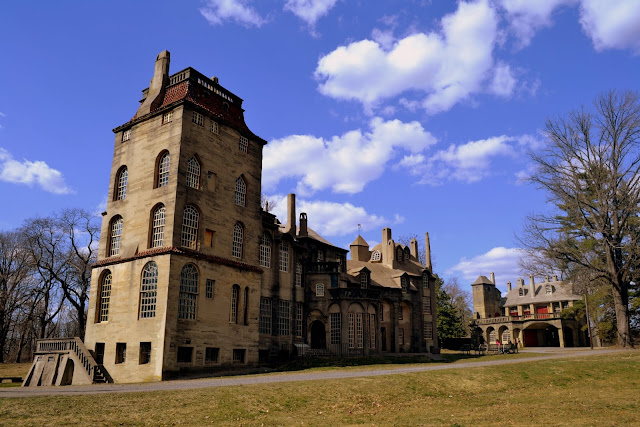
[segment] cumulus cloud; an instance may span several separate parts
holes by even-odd
[[[356,100],[362,103],[367,109],[379,102],[409,91],[414,91],[424,94],[420,100],[421,105],[429,114],[448,110],[457,103],[475,93],[481,92],[493,74],[492,69],[494,65],[493,54],[497,36],[497,15],[487,0],[480,0],[475,2],[460,2],[456,11],[441,18],[441,30],[427,33],[417,33],[398,40],[391,49],[384,49],[389,42],[389,35],[377,32],[372,40],[361,40],[339,47],[319,60],[315,75],[320,82],[318,88],[322,94],[339,99]],[[406,104],[413,101],[404,99]]]
[[[516,84],[516,80],[513,76],[509,65],[502,63],[495,67],[494,73],[494,77],[491,83],[489,88],[491,92],[499,96],[508,97],[512,95]]]
[[[266,21],[253,7],[246,5],[247,0],[206,0],[206,6],[200,8],[200,12],[207,20],[212,25],[219,25],[229,20],[248,27],[252,26],[259,27],[263,25]]]
[[[329,11],[334,7],[338,0],[287,0],[284,6],[284,9],[289,11],[304,21],[310,26],[314,26],[318,19],[328,14]]]
[[[628,48],[640,55],[640,3],[636,0],[609,0],[605,2],[598,0],[581,0],[581,15],[580,22],[585,32],[592,40],[596,50],[611,48],[624,49]]]
[[[56,194],[68,194],[73,192],[65,183],[61,172],[48,166],[45,162],[24,160],[22,162],[15,160],[7,150],[0,148],[0,181],[19,184],[25,184],[30,186],[37,185],[41,187],[45,191]]]
[[[555,9],[563,5],[571,5],[577,3],[578,0],[501,0],[500,4],[506,12],[507,18],[511,32],[515,35],[521,48],[529,45],[536,32],[541,29],[552,25],[552,14]]]
[[[307,195],[319,190],[330,189],[334,192],[352,194],[362,191],[365,185],[381,176],[388,162],[400,151],[418,154],[436,142],[435,138],[416,121],[407,123],[396,120],[385,121],[377,116],[369,122],[370,130],[364,133],[359,129],[350,131],[326,140],[322,138],[309,135],[294,135],[270,141],[264,149],[263,162],[263,185],[266,191],[273,191],[278,183],[285,178],[299,178],[297,190],[299,194]]]
[[[470,284],[474,281],[481,275],[489,277],[490,273],[494,271],[496,278],[496,282],[503,291],[506,291],[506,282],[509,281],[516,283],[517,278],[521,276],[518,264],[519,260],[526,255],[524,250],[520,248],[515,248],[495,247],[485,253],[469,258],[464,257],[455,265],[447,270],[445,274],[452,275],[460,275],[464,280]]]
[[[378,215],[368,213],[363,207],[357,206],[350,203],[342,203],[325,201],[298,199],[296,201],[296,213],[306,212],[310,227],[319,233],[322,237],[341,236],[358,233],[358,225],[359,223],[364,231],[376,229],[390,222],[383,217]],[[277,204],[272,212],[284,223],[286,222],[287,208],[287,203],[286,196],[282,195],[269,196],[269,200],[275,200]],[[397,214],[395,219],[401,218]]]

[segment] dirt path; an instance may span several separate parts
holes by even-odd
[[[110,393],[142,392],[180,390],[243,385],[336,379],[343,379],[431,371],[504,365],[554,359],[580,357],[634,351],[630,350],[614,349],[573,350],[545,351],[548,355],[525,358],[475,361],[452,364],[431,364],[423,366],[416,366],[352,371],[340,370],[306,373],[285,373],[230,377],[167,381],[151,383],[129,384],[102,384],[98,385],[30,388],[0,388],[0,398],[7,397],[60,396]]]

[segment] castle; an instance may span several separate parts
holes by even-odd
[[[293,354],[360,355],[403,352],[437,352],[434,278],[431,269],[427,234],[425,268],[418,256],[418,241],[412,240],[408,247],[395,242],[389,228],[382,229],[382,243],[372,248],[359,235],[347,251],[328,242],[311,228],[306,213],[296,216],[295,194],[288,195],[286,224],[261,208],[262,151],[266,142],[245,125],[241,98],[221,86],[216,77],[208,78],[190,67],[169,76],[170,52],[164,51],[156,58],[154,74],[134,118],[113,130],[116,136],[106,211],[103,215],[98,261],[93,269],[85,339],[39,341],[35,362],[24,384],[59,384],[103,381],[128,382],[161,380],[178,371],[255,365]]]

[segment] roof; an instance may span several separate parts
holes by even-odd
[[[415,260],[411,260],[403,264],[406,269],[394,269],[380,263],[374,263],[366,261],[347,260],[347,273],[353,277],[357,276],[363,267],[365,267],[370,270],[370,279],[373,286],[379,286],[387,288],[394,288],[401,289],[401,277],[405,274],[412,276],[417,276],[421,277],[425,267]],[[416,289],[412,284],[411,289]]]
[[[361,237],[363,236],[358,235],[356,239],[352,242],[350,246],[364,246],[368,247],[370,245]]]
[[[503,305],[508,307],[526,304],[545,303],[574,300],[573,301],[582,299],[582,296],[575,293],[573,289],[573,284],[565,281],[550,281],[534,284],[535,290],[535,295],[531,295],[531,285],[517,286],[508,291]],[[552,293],[548,294],[545,291],[548,284],[551,288]],[[523,294],[521,297],[518,289],[523,289]]]
[[[300,231],[298,227],[296,232],[298,238],[309,238],[330,246],[332,246],[343,251],[349,252],[343,248],[334,245],[328,241],[320,235],[316,231],[309,227],[307,227],[307,236],[300,236],[299,233]],[[283,230],[285,229],[286,225],[278,223],[278,227],[279,231],[284,234]]]
[[[485,276],[482,275],[478,277],[474,283],[472,283],[472,287],[474,285],[489,284],[494,285],[494,283],[489,279]]]

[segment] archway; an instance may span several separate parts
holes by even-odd
[[[523,342],[525,347],[560,347],[558,328],[546,322],[537,322],[526,327],[523,331]]]
[[[324,323],[318,320],[312,322],[311,327],[311,349],[322,349],[326,348],[326,332]]]
[[[496,330],[492,327],[488,327],[486,330],[486,340],[487,344],[495,344],[496,342],[497,335]]]
[[[74,371],[74,363],[72,359],[68,357],[65,367],[63,375],[61,379],[60,384],[62,386],[67,385],[71,385],[72,383]]]

